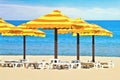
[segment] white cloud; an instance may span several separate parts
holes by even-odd
[[[110,20],[116,19],[120,19],[120,9],[116,8],[78,8],[62,7],[53,7],[37,6],[30,6],[14,5],[10,5],[0,4],[0,17],[1,17],[5,19],[26,19],[30,20],[28,19],[33,19],[48,13],[55,9],[59,9],[63,11],[61,12],[68,16],[73,18],[80,17],[84,19],[90,20],[91,19],[95,19],[100,20],[98,19],[104,20],[104,19],[108,20],[112,19]]]

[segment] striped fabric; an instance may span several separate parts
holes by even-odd
[[[80,31],[74,31],[73,36],[76,36],[76,33],[78,33],[82,36],[94,36],[92,35],[97,36],[108,36],[112,37],[112,32],[109,31],[95,24],[90,24],[93,26],[86,28],[85,28],[81,30],[77,29]]]
[[[1,18],[0,19],[0,28],[12,27],[16,27],[15,26],[5,21]]]
[[[1,18],[0,19],[0,33],[5,32],[10,30],[10,28],[16,27],[15,26],[5,21]]]
[[[88,23],[84,20],[80,18],[75,18],[77,19],[71,19],[70,21],[73,23],[72,28],[73,29],[59,29],[58,32],[60,34],[72,33],[70,32],[74,33],[72,32],[77,32],[78,30],[78,32],[85,28],[85,27],[89,28],[87,27],[91,27],[91,24]]]
[[[36,36],[45,37],[45,33],[39,30],[35,29],[28,29],[26,26],[26,24],[20,24],[22,25],[16,26],[21,29],[22,29],[23,32],[22,35],[27,36]]]
[[[39,30],[35,29],[28,29],[24,27],[27,27],[23,24],[21,25],[17,26],[19,27],[9,28],[9,30],[2,33],[2,36],[36,36],[45,37],[45,33]]]
[[[54,10],[54,11],[48,14],[33,20],[26,23],[27,24],[27,28],[37,28],[50,29],[58,28],[61,29],[67,28],[71,28],[72,23],[70,22],[69,18],[61,13],[62,12],[58,10]]]
[[[72,25],[73,29],[60,29],[59,28],[58,33],[61,34],[71,33],[72,31],[73,35],[74,36],[78,35],[75,33],[78,33],[82,36],[94,36],[92,35],[97,36],[112,36],[112,32],[109,31],[103,28],[102,27],[95,24],[90,24],[86,22],[79,19],[77,19],[76,22],[74,20],[74,24],[75,22],[77,24],[73,26]]]
[[[90,27],[92,25],[90,24],[84,20],[80,18],[75,18],[77,19],[72,20],[73,25],[72,28],[81,28]]]
[[[93,26],[86,28],[85,28],[78,32],[77,30],[75,33],[75,30],[73,36],[76,36],[77,31],[81,36],[93,36],[91,35],[98,36],[111,36],[112,38],[112,32],[109,31],[103,28],[102,27],[95,24],[90,24]]]

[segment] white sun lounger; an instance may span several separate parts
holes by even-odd
[[[81,65],[80,60],[72,60],[70,64],[70,68],[72,69],[76,68],[80,69],[81,67]]]
[[[112,61],[108,62],[100,62],[100,63],[103,69],[104,68],[114,68],[114,63],[113,65]]]

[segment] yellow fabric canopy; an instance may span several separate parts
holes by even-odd
[[[58,10],[54,10],[54,11],[50,13],[38,18],[33,20],[26,23],[27,24],[27,28],[39,28],[48,29],[61,28],[59,29],[66,28],[71,28],[72,23],[70,22],[69,17],[66,16],[61,13],[62,12]]]
[[[10,28],[16,27],[14,25],[9,23],[5,21],[1,18],[0,19],[0,33],[5,32],[9,30],[10,30]]]
[[[22,24],[18,26],[17,27],[22,29],[24,34],[24,35],[28,35],[28,37],[31,33],[31,35],[34,34],[33,36],[36,36],[45,37],[45,33],[40,30],[36,29],[28,29],[26,26],[26,24]]]
[[[72,27],[72,29],[59,29],[58,32],[60,34],[73,33],[73,37],[74,36],[78,35],[75,33],[78,33],[82,36],[94,36],[92,35],[97,36],[112,36],[112,32],[109,31],[103,28],[102,27],[95,24],[90,24],[79,18],[75,18],[77,19],[71,21],[74,23]]]
[[[75,31],[77,31],[77,29],[83,29],[86,27],[91,27],[91,24],[87,23],[87,22],[80,18],[75,18],[77,19],[70,19],[70,20],[73,24],[71,29],[59,29],[58,32],[60,34],[64,34],[69,33]],[[80,30],[78,30],[78,31],[79,31]]]
[[[77,18],[75,19],[74,19],[69,20],[73,23],[72,28],[73,29],[59,29],[58,32],[60,34],[64,34],[69,33],[73,32],[71,33],[75,32],[79,32],[80,30],[81,28],[81,30],[85,28],[86,26],[87,28],[93,26],[82,19],[81,18]]]
[[[21,24],[19,28],[19,25],[18,27],[8,28],[8,31],[3,32],[2,35],[5,36],[36,36],[45,37],[45,33],[39,30],[35,29],[29,29],[21,28]],[[22,25],[23,25],[23,24],[22,23]],[[25,26],[25,25],[24,24],[24,26]]]
[[[14,25],[9,23],[5,21],[1,18],[0,19],[0,28],[12,27],[16,27]]]
[[[86,28],[88,27],[81,29],[75,29],[71,32],[73,32],[73,36],[76,36],[76,33],[78,33],[82,36],[111,36],[112,38],[112,32],[109,31],[103,28],[102,27],[95,24],[91,24],[91,27]]]
[[[71,20],[73,24],[72,28],[74,29],[75,27],[75,29],[79,28],[90,27],[92,25],[90,24],[84,20],[80,18],[76,18],[76,19]]]

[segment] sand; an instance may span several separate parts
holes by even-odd
[[[84,68],[80,69],[76,69],[62,70],[55,70],[45,69],[45,70],[29,68],[30,69],[21,68],[17,67],[19,68],[12,68],[4,67],[0,67],[0,80],[120,80],[120,58],[118,57],[96,57],[96,61],[104,61],[108,62],[109,61],[113,61],[113,62],[115,66],[114,68],[108,68],[100,69],[102,68],[96,69],[97,68],[83,69]],[[46,60],[46,62],[49,62],[50,59],[53,59],[53,56],[27,56],[27,59],[31,60],[36,61]],[[0,60],[17,60],[22,59],[22,56],[0,56]],[[76,59],[76,57],[74,56],[59,56],[59,60],[60,59],[64,61],[68,61]],[[84,56],[80,57],[82,62],[83,61],[91,60],[91,57],[87,56]]]

